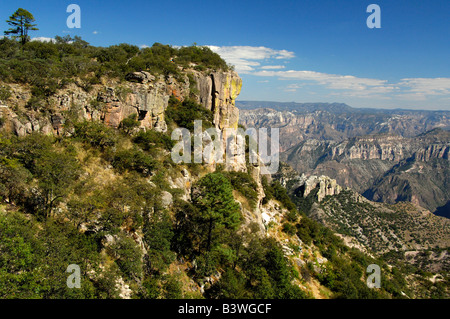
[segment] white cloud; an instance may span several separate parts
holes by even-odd
[[[97,31],[93,31],[94,36],[95,35],[99,34],[99,32]]]
[[[290,59],[295,57],[295,56],[294,52],[292,52],[285,50],[280,50],[279,52],[278,50],[276,57],[275,55],[275,59]]]
[[[385,93],[392,92],[395,88],[384,80],[365,78],[360,78],[349,75],[342,75],[330,74],[312,71],[297,71],[293,70],[283,71],[271,71],[264,70],[251,73],[256,76],[269,77],[279,77],[280,79],[291,80],[296,80],[308,82],[313,82],[313,84],[324,85],[329,89],[338,90],[343,90],[355,92],[359,92],[363,95]],[[295,87],[288,87],[287,89],[291,91],[301,88],[297,86]]]
[[[450,78],[405,78],[396,83],[390,83],[386,80],[378,79],[356,77],[351,75],[342,75],[330,74],[312,71],[297,71],[293,70],[283,71],[260,70],[262,71],[252,72],[253,75],[264,77],[277,77],[282,80],[296,80],[302,82],[298,84],[292,84],[286,87],[285,91],[290,92],[294,92],[298,89],[302,88],[302,84],[307,83],[320,85],[332,90],[336,90],[340,92],[331,92],[330,95],[336,95],[349,97],[389,99],[396,98],[403,100],[420,101],[425,101],[429,97],[435,96],[444,99],[450,96]]]
[[[235,66],[236,71],[243,73],[248,73],[254,71],[256,67],[260,66],[262,61],[270,59],[290,59],[296,56],[294,53],[286,50],[277,50],[261,46],[260,47],[246,46],[221,46],[223,47],[209,45],[208,47],[214,52],[220,55],[226,62]]]
[[[303,85],[299,84],[291,84],[287,86],[284,90],[284,91],[289,92],[295,92],[299,89],[303,87]]]
[[[282,65],[268,65],[266,66],[262,66],[261,69],[268,70],[283,69],[286,67]]]
[[[36,38],[32,38],[31,41],[47,42],[55,42],[57,41],[53,38],[45,37],[34,37]]]
[[[414,96],[436,95],[450,95],[450,78],[407,78],[403,79],[398,84],[399,86],[406,87],[408,92]]]

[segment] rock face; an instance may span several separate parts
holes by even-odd
[[[244,126],[257,128],[264,127],[278,127],[280,131],[280,160],[288,163],[300,173],[318,176],[325,175],[337,180],[338,184],[355,190],[374,200],[392,203],[401,200],[405,200],[420,204],[432,211],[450,201],[448,166],[449,168],[450,126],[450,112],[446,111],[379,110],[357,109],[342,104],[310,103],[246,102],[240,101],[237,105],[241,108],[240,121]]]
[[[242,80],[235,71],[205,73],[187,69],[182,80],[177,80],[171,76],[166,77],[162,76],[157,78],[148,72],[134,72],[126,76],[127,83],[120,83],[109,80],[100,85],[95,85],[88,91],[84,90],[75,84],[71,84],[48,99],[47,103],[50,110],[50,116],[43,116],[38,112],[28,108],[21,117],[13,110],[12,105],[24,108],[31,96],[27,88],[12,84],[12,99],[0,108],[0,114],[6,122],[3,124],[20,136],[36,132],[42,132],[46,134],[62,134],[65,120],[63,114],[67,112],[76,113],[78,117],[88,120],[100,120],[109,126],[117,128],[122,120],[133,114],[137,114],[142,129],[152,129],[163,132],[167,130],[164,113],[171,95],[183,100],[191,95],[191,87],[196,88],[195,100],[214,113],[214,124],[221,130],[228,128],[237,128],[239,117],[239,111],[235,105],[235,101],[240,92],[242,85]],[[190,84],[188,73],[195,82]]]
[[[335,180],[323,175],[319,177],[317,176],[311,176],[307,177],[303,174],[300,176],[295,177],[294,182],[292,188],[300,191],[302,196],[306,198],[312,191],[317,189],[317,194],[316,192],[315,199],[320,203],[326,196],[330,196],[337,195],[342,191],[342,187],[337,184],[336,180]],[[281,183],[286,187],[287,181],[286,180],[281,179]]]
[[[240,93],[242,86],[242,80],[236,72],[231,71],[229,72],[214,72],[205,77],[199,72],[194,72],[194,77],[199,94],[197,96],[198,102],[214,113],[214,122],[218,128],[222,129],[227,128],[237,128],[239,117],[239,111],[235,104],[236,99]]]
[[[325,176],[301,176],[288,165],[284,165],[278,174],[273,177],[282,183],[293,196],[299,198],[314,194],[314,201],[307,200],[311,204],[303,206],[307,216],[325,225],[340,235],[346,243],[374,256],[378,256],[391,251],[405,253],[415,251],[424,251],[438,247],[447,247],[450,241],[450,220],[443,217],[436,216],[426,209],[409,202],[397,203],[393,205],[371,201],[349,188],[343,189],[337,185],[335,180]],[[449,269],[449,259],[433,260],[429,254],[423,254],[424,258],[429,260],[421,266],[414,261],[408,261],[421,267],[440,269]],[[272,220],[274,216],[263,211],[263,219],[266,223]]]
[[[360,137],[340,142],[313,140],[305,141],[281,155],[281,160],[287,162],[300,172],[308,176],[313,175],[325,175],[337,180],[337,183],[345,187],[349,187],[363,194],[369,199],[391,203],[399,201],[410,201],[433,211],[450,201],[449,181],[450,167],[449,162],[450,140],[450,132],[437,129],[411,138],[407,138],[388,134]]]
[[[140,129],[149,129],[163,132],[167,131],[165,114],[171,94],[180,100],[191,98],[213,113],[213,122],[216,130],[215,134],[222,140],[227,156],[224,160],[225,170],[247,172],[248,167],[258,186],[258,203],[256,208],[250,212],[242,212],[248,222],[255,222],[264,228],[261,216],[260,203],[264,195],[261,179],[261,168],[259,163],[254,163],[247,167],[245,160],[245,140],[238,134],[227,134],[229,129],[237,130],[239,120],[239,110],[236,106],[236,100],[242,88],[242,80],[235,71],[220,71],[200,72],[189,68],[176,78],[161,76],[157,77],[145,71],[129,73],[126,77],[126,82],[119,82],[112,80],[104,80],[102,84],[94,85],[89,90],[85,90],[74,83],[70,84],[63,90],[48,98],[47,104],[50,111],[48,117],[37,111],[25,106],[32,96],[27,88],[19,85],[11,85],[13,98],[9,100],[10,105],[2,105],[0,111],[6,127],[20,136],[37,132],[59,135],[65,133],[66,114],[70,113],[82,119],[101,121],[112,128],[118,128],[122,120],[135,113],[140,123]],[[184,199],[189,199],[191,186],[194,182],[187,173],[168,181],[178,188],[185,189]],[[204,159],[212,172],[217,164],[214,160],[216,154],[212,153]],[[206,132],[202,132],[203,148],[212,143],[212,137]],[[171,205],[173,200],[168,192],[161,199],[163,206],[167,207]],[[11,105],[15,105],[24,112],[15,112]]]
[[[450,111],[420,111],[398,110],[373,110],[352,108],[344,104],[306,103],[248,102],[239,101],[237,105],[241,110],[240,119],[242,125],[249,127],[280,127],[280,141],[281,151],[286,151],[302,142],[311,140],[340,142],[360,136],[384,133],[404,137],[413,137],[438,127],[445,129],[450,129]]]

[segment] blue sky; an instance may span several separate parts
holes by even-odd
[[[358,0],[236,1],[142,1],[138,0],[118,1],[63,1],[59,0],[25,1],[16,0],[0,2],[0,30],[9,28],[4,21],[18,8],[22,7],[34,14],[40,30],[32,33],[32,37],[50,38],[56,35],[79,35],[93,45],[106,46],[125,42],[140,46],[151,45],[155,42],[179,46],[193,44],[208,45],[235,67],[245,82],[239,100],[258,100],[312,102],[343,102],[355,107],[438,109],[450,110],[450,0]],[[72,3],[81,6],[81,29],[69,29],[65,23],[69,15],[66,11],[67,6]],[[379,4],[381,11],[381,29],[369,29],[366,24],[368,4]]]

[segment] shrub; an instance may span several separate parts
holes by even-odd
[[[123,130],[126,134],[128,134],[134,130],[136,128],[140,126],[140,122],[137,119],[137,115],[135,112],[128,117],[122,120],[119,126],[119,128]]]
[[[166,120],[168,124],[172,123],[176,123],[178,127],[186,128],[192,132],[194,131],[194,120],[202,120],[202,128],[205,129],[213,127],[213,115],[211,111],[205,108],[198,104],[193,100],[187,99],[182,102],[178,101],[174,96],[170,96],[168,108],[166,110]]]
[[[196,70],[202,71],[208,68],[217,69],[228,70],[228,66],[224,60],[216,53],[215,53],[209,48],[205,46],[198,47],[200,46],[193,45],[188,47],[183,47],[178,50],[177,58],[174,60],[186,67],[189,63],[193,63],[197,64]]]
[[[291,236],[295,235],[296,231],[295,225],[294,227],[291,223],[284,223],[282,229],[282,231]]]
[[[11,88],[7,85],[2,85],[4,86],[0,86],[0,101],[6,102],[11,96]]]
[[[143,151],[136,148],[133,148],[129,150],[122,150],[117,152],[114,156],[112,163],[113,167],[122,173],[126,171],[135,171],[147,176],[156,168],[156,161],[148,155],[143,152]]]
[[[222,174],[230,181],[233,188],[238,191],[248,199],[250,204],[252,208],[256,208],[257,200],[258,198],[257,185],[253,178],[248,173],[240,172],[223,172]]]
[[[78,123],[74,124],[75,130],[74,136],[81,139],[83,141],[92,145],[93,146],[103,148],[109,147],[115,145],[117,141],[117,137],[113,129],[106,127],[103,123],[99,122],[91,122],[86,121]]]
[[[171,150],[176,143],[167,135],[163,133],[152,130],[148,130],[145,132],[140,132],[133,138],[133,142],[140,146],[143,150],[148,151],[152,150],[156,147],[160,147],[167,150]]]
[[[181,283],[177,278],[173,276],[169,276],[169,277],[165,282],[163,285],[164,294],[164,299],[181,299],[183,295],[182,292],[182,287]]]
[[[116,263],[119,267],[123,274],[127,276],[128,279],[133,280],[137,280],[141,279],[142,275],[142,253],[140,249],[134,241],[134,240],[124,235],[120,234],[117,240],[111,246],[109,249],[110,254],[116,257]]]

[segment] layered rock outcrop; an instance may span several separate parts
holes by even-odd
[[[232,128],[237,128],[239,119],[239,111],[235,104],[236,99],[240,93],[242,86],[242,80],[237,73],[232,71],[228,72],[214,72],[206,76],[199,72],[193,72],[196,87],[198,92],[197,96],[198,102],[208,109],[212,111],[214,115],[214,122],[219,129]]]
[[[315,200],[321,202],[326,196],[330,196],[337,195],[342,191],[342,187],[336,182],[336,180],[324,175],[320,176],[310,176],[308,177],[303,174],[300,176],[294,176],[294,178],[288,178],[282,177],[280,181],[286,188],[288,181],[295,181],[290,188],[294,190],[298,193],[305,198],[309,195],[316,189]]]
[[[199,72],[194,70],[187,70],[180,81],[171,76],[167,77],[162,76],[156,77],[146,71],[131,73],[126,76],[127,82],[121,83],[111,80],[105,81],[101,84],[92,86],[88,91],[75,84],[70,84],[45,101],[45,106],[48,112],[43,116],[41,112],[37,112],[29,102],[31,95],[29,88],[21,86],[12,86],[12,99],[3,105],[0,111],[6,126],[20,136],[36,132],[42,132],[46,134],[61,134],[63,129],[67,113],[71,113],[88,120],[100,120],[109,126],[117,128],[122,120],[133,114],[137,115],[143,129],[154,129],[163,132],[167,130],[164,114],[171,94],[182,101],[191,95],[206,108],[214,112],[214,124],[221,130],[228,128],[237,128],[239,117],[239,111],[235,105],[235,101],[240,92],[243,82],[236,72],[232,71]],[[196,93],[191,94],[192,87]],[[18,112],[18,108],[25,111]],[[188,77],[189,72],[193,77]],[[189,78],[193,79],[193,84]]]
[[[446,111],[435,112],[431,111],[391,110],[367,110],[352,108],[347,105],[315,103],[302,104],[294,103],[260,102],[246,102],[240,101],[237,106],[242,108],[240,118],[242,124],[249,127],[280,127],[280,142],[281,152],[288,150],[302,142],[312,140],[341,142],[359,136],[387,133],[407,138],[415,136],[438,127],[450,129],[450,112]],[[260,108],[248,109],[259,105]]]

